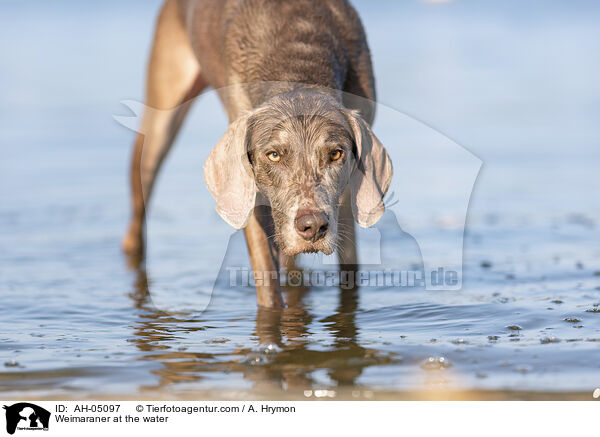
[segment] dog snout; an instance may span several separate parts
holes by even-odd
[[[326,235],[328,228],[328,218],[326,214],[320,211],[300,211],[295,218],[295,227],[298,234],[305,240],[314,242],[322,238]]]

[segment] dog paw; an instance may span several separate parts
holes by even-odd
[[[121,245],[123,251],[127,257],[127,263],[129,268],[136,269],[140,267],[143,261],[144,255],[144,246],[141,238],[137,236],[133,235],[129,233],[123,239]]]

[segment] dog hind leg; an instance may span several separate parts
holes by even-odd
[[[143,259],[144,251],[144,230],[147,204],[150,198],[155,179],[163,161],[171,147],[193,101],[207,85],[191,46],[175,0],[167,0],[162,9],[157,22],[148,70],[146,92],[146,109],[143,116],[141,128],[135,142],[131,166],[132,216],[128,230],[122,242],[123,249],[129,256],[130,265],[138,267]]]

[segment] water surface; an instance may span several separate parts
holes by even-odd
[[[367,287],[354,291],[324,286],[286,292],[288,307],[282,312],[257,310],[253,287],[229,287],[226,266],[248,266],[244,239],[219,219],[200,175],[203,161],[224,130],[227,122],[214,93],[199,99],[160,178],[149,221],[149,256],[147,270],[130,270],[118,247],[128,216],[127,169],[133,133],[114,122],[112,114],[128,114],[120,100],[142,98],[144,68],[158,1],[75,7],[69,2],[4,3],[1,43],[3,98],[0,102],[0,398],[81,397],[421,399],[460,398],[492,399],[571,398],[589,399],[600,383],[600,182],[598,178],[600,90],[595,76],[599,66],[599,7],[592,2],[579,2],[576,8],[552,2],[489,2],[459,1],[443,4],[407,2],[394,6],[357,1],[373,51],[379,100],[385,104],[374,127],[389,148],[406,152],[418,144],[445,137],[471,152],[484,162],[471,198],[464,244],[463,288],[455,291],[427,291],[420,287]],[[419,268],[422,261],[416,240],[405,230],[416,229],[444,254],[459,229],[453,183],[462,170],[435,157],[406,169],[412,181],[424,169],[438,168],[445,180],[419,187],[400,213],[387,213],[374,231],[361,233],[361,258],[366,264],[374,254],[402,269]],[[308,269],[331,268],[331,259],[307,258],[302,261]],[[214,266],[226,260],[216,285]]]

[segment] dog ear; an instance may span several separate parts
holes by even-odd
[[[248,154],[246,137],[249,114],[244,114],[229,125],[228,129],[209,155],[204,165],[204,179],[207,186],[216,201],[216,211],[228,224],[237,229],[245,227],[249,219],[255,204],[255,199],[257,190],[255,185],[253,172],[248,158]]]
[[[389,188],[393,173],[392,163],[384,147],[374,134],[369,126],[362,118],[357,111],[348,111],[348,119],[353,135],[356,147],[356,164],[350,177],[350,187],[352,195],[352,206],[355,219],[360,226],[369,227],[376,223],[382,215],[384,211],[383,197]]]

